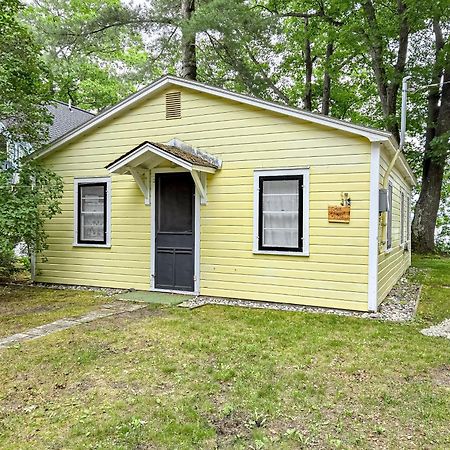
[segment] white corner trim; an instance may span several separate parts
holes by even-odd
[[[157,173],[189,173],[190,171],[180,167],[174,168],[155,168],[150,171],[150,192],[151,196],[150,205],[151,223],[150,252],[150,291],[181,293],[187,293],[195,295],[199,295],[200,291],[200,193],[196,185],[195,187],[195,195],[194,234],[195,241],[194,246],[194,291],[190,292],[159,289],[155,287],[155,272],[156,254],[155,250],[156,228],[156,200],[155,177]]]
[[[378,251],[379,201],[380,169],[380,142],[372,142],[371,147],[370,174],[370,195],[369,218],[369,250],[368,273],[368,311],[376,311],[378,307]]]
[[[253,212],[253,254],[268,254],[279,255],[302,256],[309,256],[309,171],[309,167],[303,167],[301,168],[262,169],[254,170]],[[303,248],[302,252],[296,252],[285,250],[278,251],[259,249],[258,236],[259,222],[258,224],[259,210],[259,178],[262,176],[286,176],[289,175],[303,175]]]
[[[111,224],[112,204],[111,177],[92,177],[90,178],[74,178],[74,194],[73,198],[74,202],[74,212],[73,247],[81,247],[104,248],[111,248]],[[90,183],[106,183],[107,195],[107,203],[106,208],[107,212],[106,223],[106,244],[91,243],[78,243],[77,239],[78,233],[78,188],[79,184],[88,184]]]

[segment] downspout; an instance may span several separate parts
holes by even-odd
[[[383,180],[383,189],[386,190],[388,189],[389,179],[391,173],[403,149],[405,140],[406,128],[407,99],[407,91],[408,81],[412,76],[407,76],[402,79],[402,93],[401,116],[401,121],[400,142],[399,146],[388,167],[385,173]],[[388,213],[384,212],[381,222],[381,232],[383,246],[386,241],[385,235],[387,223],[387,214]],[[389,209],[391,206],[389,204]]]
[[[396,152],[388,167],[383,180],[383,188],[387,190],[389,179],[390,174],[395,164],[403,149],[404,145],[406,129],[407,95],[407,89],[408,81],[412,76],[407,76],[402,79],[402,94],[401,117],[401,126],[400,143],[399,147]]]

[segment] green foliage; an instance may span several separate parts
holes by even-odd
[[[18,259],[13,249],[9,248],[1,249],[0,250],[0,278],[9,278],[13,276],[18,270],[18,264],[17,266]]]
[[[33,254],[37,255],[43,252],[47,247],[46,239],[47,235],[44,230],[44,222],[60,212],[59,202],[62,196],[63,186],[62,179],[51,171],[31,160],[24,158],[21,163],[19,169],[10,168],[0,172],[0,259],[5,263],[5,267],[10,267],[9,262],[17,245],[23,244],[29,257]],[[4,162],[6,155],[0,155],[0,165]]]
[[[112,27],[104,27],[97,18],[110,15],[112,11],[121,11],[120,0],[43,0],[30,4],[24,13],[24,19],[29,25],[37,40],[43,46],[45,59],[53,74],[54,98],[66,102],[70,99],[77,105],[87,109],[100,110],[116,103],[133,92],[157,73],[153,69],[152,62],[145,48],[142,36],[130,26]],[[125,22],[131,22],[131,17],[122,17]]]
[[[47,125],[51,121],[44,104],[50,100],[49,74],[40,57],[40,50],[33,40],[28,30],[18,21],[18,15],[22,7],[18,0],[0,0],[0,85],[1,89],[0,104],[0,123],[8,128],[7,134],[9,139],[18,142],[27,142],[32,143],[36,147],[46,140]],[[6,132],[0,126],[0,133],[5,137]]]
[[[17,268],[15,249],[19,243],[25,245],[28,255],[41,253],[46,247],[46,236],[43,228],[44,220],[49,219],[59,212],[58,204],[62,191],[62,182],[59,177],[23,156],[19,169],[17,164],[6,166],[9,146],[22,143],[35,150],[40,149],[47,139],[48,124],[51,120],[45,106],[49,101],[51,96],[49,73],[40,56],[40,49],[25,26],[17,19],[22,7],[18,0],[0,0],[0,85],[1,89],[0,106],[0,265],[1,275],[11,275]]]

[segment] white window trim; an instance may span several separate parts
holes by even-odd
[[[74,178],[74,223],[73,246],[78,247],[107,248],[111,248],[111,203],[112,205],[111,196],[111,177],[94,177],[92,178]],[[78,188],[79,184],[89,184],[91,183],[106,183],[106,187],[107,203],[106,208],[107,212],[106,223],[106,244],[100,244],[78,243],[77,239],[78,235]]]
[[[400,189],[400,248],[405,248],[406,244],[406,226],[407,228],[406,219],[406,210],[405,212],[406,206],[407,196],[405,191],[401,186]],[[402,195],[403,197],[403,209],[402,206]]]
[[[388,184],[388,190],[387,195],[388,205],[389,209],[386,215],[386,238],[385,255],[393,251],[393,238],[392,234],[393,216],[393,210],[394,188],[394,184],[392,179],[390,177]],[[388,233],[389,223],[390,225],[390,245],[389,247]],[[389,191],[389,187],[391,187],[392,191],[391,202],[390,200]]]
[[[253,254],[287,255],[294,256],[309,256],[309,167],[304,168],[295,168],[259,170],[254,170],[254,190],[253,195],[254,199],[253,218]],[[262,176],[290,176],[303,175],[303,250],[300,252],[289,251],[283,250],[279,251],[269,250],[260,250],[258,243],[258,229],[259,203],[259,178]]]
[[[406,218],[406,231],[405,242],[411,249],[411,236],[412,232],[411,228],[412,224],[411,215],[411,192],[409,192],[406,196],[406,210],[405,214]]]

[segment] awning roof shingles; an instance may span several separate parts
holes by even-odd
[[[194,150],[189,151],[179,146],[148,141],[144,141],[136,147],[129,151],[110,163],[105,168],[107,169],[113,166],[129,156],[134,152],[136,152],[144,146],[149,145],[169,154],[186,162],[197,166],[208,167],[214,169],[220,168],[220,164],[215,161],[215,158],[202,152],[201,153]]]

